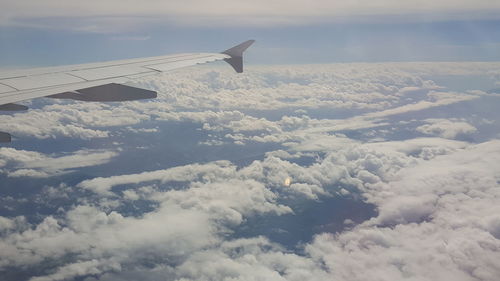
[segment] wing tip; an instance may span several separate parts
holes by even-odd
[[[242,73],[243,71],[243,52],[251,46],[255,41],[256,40],[251,39],[237,45],[221,53],[231,56],[229,57],[231,58],[223,59],[229,64],[230,64],[237,73]]]

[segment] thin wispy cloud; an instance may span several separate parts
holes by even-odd
[[[144,36],[117,36],[111,37],[111,40],[122,41],[144,41],[152,39],[151,38],[151,37],[146,35]]]
[[[53,25],[51,19],[65,20],[64,18],[73,20],[73,24],[69,23],[66,27],[94,32],[104,31],[111,26],[134,26],[162,22],[168,22],[181,25],[204,26],[208,24],[226,26],[263,26],[272,24],[277,25],[298,25],[342,21],[426,21],[436,21],[458,19],[499,19],[500,2],[487,0],[471,1],[461,0],[457,1],[451,0],[433,1],[429,0],[409,1],[384,0],[366,1],[331,1],[323,0],[307,1],[303,0],[285,1],[233,1],[227,0],[205,1],[198,0],[182,1],[160,1],[156,0],[144,1],[63,1],[48,0],[36,1],[21,1],[3,0],[0,15],[1,25],[36,25],[48,27],[61,28],[61,26]]]

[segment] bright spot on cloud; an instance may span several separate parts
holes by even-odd
[[[291,182],[291,178],[287,177],[284,182],[284,186],[289,187],[290,186],[292,181]]]

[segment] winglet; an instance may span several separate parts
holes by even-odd
[[[249,40],[242,43],[223,52],[221,53],[224,54],[228,55],[232,58],[223,59],[232,66],[237,73],[242,73],[243,71],[243,52],[255,42],[255,40]]]

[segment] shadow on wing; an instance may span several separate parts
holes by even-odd
[[[157,93],[153,91],[120,84],[112,83],[99,86],[86,88],[74,91],[57,94],[48,96],[48,97],[52,98],[63,99],[70,99],[82,101],[109,102],[131,101],[136,100],[153,98],[157,98]]]

